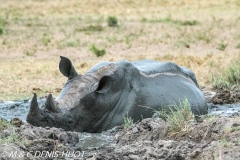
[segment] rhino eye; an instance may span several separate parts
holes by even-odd
[[[90,94],[91,93],[97,90],[99,83],[100,82],[98,82],[94,83],[89,89]]]

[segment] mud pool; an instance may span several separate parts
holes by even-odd
[[[0,117],[9,121],[10,120],[16,117],[20,119],[24,122],[26,122],[26,118],[29,111],[30,101],[32,100],[23,100],[19,101],[4,101],[0,102]],[[212,115],[229,116],[240,115],[240,103],[232,104],[226,104],[222,105],[209,103],[208,102],[209,114]],[[43,105],[46,100],[45,98],[41,98],[43,99],[39,99],[38,102],[39,106],[43,106]]]
[[[4,101],[0,102],[0,118],[10,121],[11,119],[16,118],[16,117],[20,119],[24,122],[26,122],[26,118],[29,111],[29,108],[31,100],[22,100],[20,101]],[[76,144],[76,146],[82,149],[89,149],[102,146],[106,144],[108,144],[112,142],[114,138],[113,133],[114,133],[116,129],[114,127],[113,129],[106,132],[100,133],[91,134],[89,133],[78,133],[79,141],[80,142]],[[39,106],[43,106],[43,105],[46,100],[45,98],[41,98],[43,99],[39,99],[38,102]]]
[[[20,119],[24,122],[26,122],[26,117],[28,113],[30,104],[30,100],[23,100],[19,101],[4,101],[0,102],[0,117],[9,121],[14,118],[16,117]],[[114,133],[116,133],[117,127],[113,129],[102,133],[93,134],[87,133],[77,133],[79,138],[79,142],[75,145],[78,147],[82,149],[89,149],[103,146],[104,145],[111,143],[114,139]],[[229,116],[240,115],[240,103],[234,104],[216,105],[208,102],[209,114],[212,115]],[[43,98],[38,100],[39,106],[43,106],[43,105],[46,100],[47,99]]]
[[[240,116],[240,103],[236,103],[238,104],[226,104],[222,105],[216,104],[218,105],[214,104],[208,104],[209,108],[208,106],[209,110],[209,115],[213,115],[226,116]]]

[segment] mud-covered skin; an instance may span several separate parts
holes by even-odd
[[[206,114],[208,109],[204,95],[200,90],[193,72],[188,69],[169,62],[162,63],[154,61],[137,61],[131,63],[127,61],[109,62],[103,62],[96,65],[89,70],[86,74],[82,75],[77,74],[70,60],[62,56],[59,67],[62,74],[69,78],[64,86],[62,91],[55,100],[49,95],[46,103],[42,110],[37,106],[36,95],[34,95],[27,119],[28,122],[38,126],[60,127],[66,130],[73,130],[83,132],[100,132],[111,128],[115,126],[123,124],[123,116],[127,115],[132,118],[135,122],[147,117],[151,117],[155,110],[159,110],[167,106],[171,107],[174,103],[178,104],[182,99],[187,98],[191,105],[194,114]]]

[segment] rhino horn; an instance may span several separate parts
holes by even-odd
[[[47,97],[46,103],[45,104],[45,108],[51,112],[56,112],[54,113],[60,112],[60,111],[56,106],[55,102],[52,96],[52,94],[49,94]]]
[[[34,116],[36,116],[40,114],[40,108],[38,106],[37,97],[36,93],[33,93],[34,95],[31,102],[30,108],[29,115]]]

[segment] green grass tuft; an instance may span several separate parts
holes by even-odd
[[[14,128],[10,128],[10,130],[11,130],[9,135],[5,137],[0,139],[0,144],[6,144],[10,143],[19,142],[20,144],[20,137],[18,133],[17,134]]]
[[[46,33],[44,33],[41,39],[41,42],[45,45],[47,46],[48,44],[49,42],[50,44],[51,40],[50,36]]]
[[[127,113],[126,118],[124,115],[123,119],[124,123],[124,128],[126,129],[132,126],[133,124],[133,120],[130,116],[129,118]]]
[[[223,147],[227,147],[233,145],[233,144],[225,139],[221,139],[223,140],[220,140],[220,143]]]
[[[1,118],[0,123],[0,131],[4,130],[5,129],[9,129],[10,131],[9,135],[8,135],[5,137],[1,137],[0,140],[0,144],[4,144],[16,142],[20,142],[19,139],[20,137],[18,133],[17,134],[14,128],[10,123],[5,120],[2,120]]]
[[[88,49],[93,53],[98,57],[103,56],[107,53],[106,52],[105,49],[99,49],[94,45],[96,44],[92,44],[92,46]]]
[[[238,127],[233,127],[231,128],[231,132],[239,131],[240,130],[240,126],[236,126]]]
[[[181,101],[179,106],[175,104],[175,105],[169,107],[169,109],[166,109],[161,111],[157,111],[157,114],[158,112],[160,118],[162,118],[167,121],[168,127],[168,132],[178,132],[183,130],[187,130],[189,127],[189,121],[193,119],[194,119],[194,115],[191,110],[191,106],[187,99],[185,97],[185,99]],[[169,110],[171,111],[168,111]]]
[[[217,49],[223,51],[226,49],[227,45],[228,44],[222,42],[218,45]]]
[[[173,24],[181,26],[193,26],[199,24],[199,22],[195,20],[188,20],[184,21],[180,20],[176,20],[172,19],[171,15],[168,15],[168,16],[164,18],[154,19],[147,20],[147,18],[142,18],[141,22],[142,21],[143,22],[158,23],[166,23]]]
[[[0,34],[1,36],[4,32],[4,26],[6,26],[7,22],[6,20],[0,17]]]
[[[3,28],[0,24],[0,35],[4,34],[3,33]]]
[[[214,89],[229,89],[233,86],[238,86],[239,88],[240,80],[240,65],[239,61],[237,61],[235,62],[226,68],[223,72],[224,73],[218,74],[220,75],[214,76],[212,78],[212,85]]]
[[[75,39],[77,40],[67,41],[65,44],[65,46],[70,47],[75,47],[79,46],[80,42],[80,40],[79,39]]]
[[[110,27],[114,27],[118,26],[118,19],[114,16],[109,16],[107,19],[108,26]]]
[[[92,32],[103,31],[103,27],[101,25],[97,24],[98,25],[90,25],[82,28],[74,29],[77,31],[81,31]]]
[[[72,39],[68,40],[70,39],[65,39],[57,42],[59,43],[57,44],[59,49],[61,49],[69,47],[79,47],[80,45],[80,41],[77,37],[76,39]]]
[[[0,131],[4,130],[6,128],[10,125],[9,122],[5,121],[7,120],[0,119]]]
[[[37,52],[36,48],[32,47],[34,48],[29,48],[25,49],[23,53],[28,56],[32,56],[35,55],[36,51]]]

